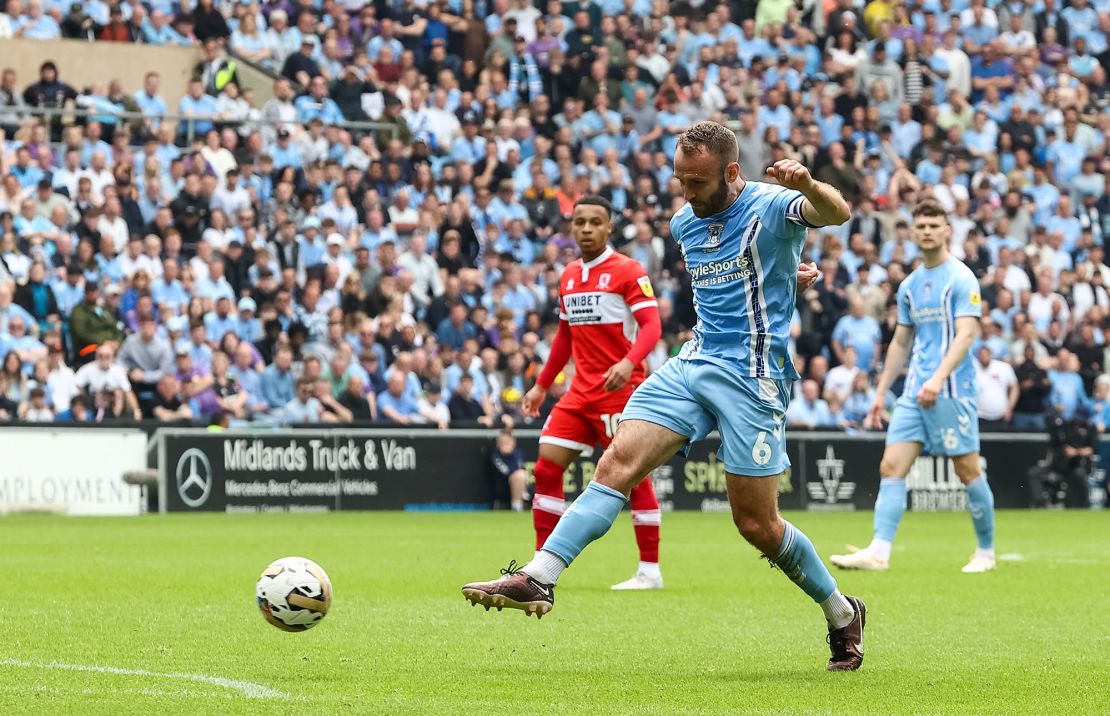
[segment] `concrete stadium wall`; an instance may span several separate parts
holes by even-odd
[[[260,68],[236,56],[237,72],[240,86],[244,89],[249,89],[252,93],[253,105],[260,108],[267,101],[273,97],[273,87],[274,77]]]
[[[0,67],[14,69],[17,74],[17,84],[21,89],[38,80],[39,68],[44,61],[51,60],[58,66],[60,79],[80,90],[96,81],[106,83],[112,79],[119,79],[129,94],[141,87],[145,74],[151,70],[161,74],[161,94],[165,98],[171,113],[175,111],[178,100],[184,95],[192,69],[202,56],[199,48],[168,47],[120,43],[90,42],[75,40],[41,41],[14,38],[0,41]]]

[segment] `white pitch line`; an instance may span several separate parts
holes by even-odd
[[[259,699],[289,698],[288,694],[251,682],[201,674],[156,672],[140,669],[130,669],[110,666],[71,664],[57,662],[39,663],[10,659],[0,660],[0,666],[12,666],[17,667],[91,672],[124,675],[186,680],[213,685],[238,691],[248,698]]]

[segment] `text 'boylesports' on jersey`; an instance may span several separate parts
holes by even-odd
[[[735,201],[724,211],[706,218],[697,217],[687,203],[671,219],[671,235],[680,246],[692,281],[697,321],[693,339],[684,344],[679,359],[700,359],[718,363],[750,376],[795,379],[799,377],[788,350],[789,326],[795,308],[796,276],[808,224],[801,215],[802,193],[767,183],[748,181]]]
[[[898,290],[898,323],[914,329],[914,338],[903,396],[916,397],[921,387],[936,371],[948,350],[955,335],[957,318],[965,316],[979,318],[982,312],[979,281],[968,267],[951,256],[948,260],[931,269],[921,265],[902,282]],[[945,382],[939,397],[977,397],[978,388],[973,361],[970,350]]]
[[[574,391],[603,392],[606,370],[626,356],[639,330],[633,313],[658,305],[651,284],[640,263],[616,252],[609,246],[601,255],[588,262],[576,260],[565,268],[560,279],[561,319],[569,322],[572,338],[572,352],[576,371],[572,386]],[[644,380],[644,367],[637,364],[627,385],[634,387]]]

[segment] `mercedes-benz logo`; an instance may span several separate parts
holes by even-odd
[[[192,508],[198,508],[206,502],[212,490],[213,475],[210,463],[205,453],[197,448],[190,448],[183,453],[179,459],[176,470],[176,483],[179,496],[185,505]]]

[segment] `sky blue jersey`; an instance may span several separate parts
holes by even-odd
[[[808,225],[802,216],[802,193],[772,184],[748,181],[737,199],[720,214],[698,219],[687,203],[670,220],[671,235],[680,246],[692,281],[697,320],[693,338],[682,347],[679,359],[709,361],[748,376],[795,380],[799,378],[788,349],[789,329],[796,301],[796,274]]]
[[[915,333],[903,396],[915,397],[922,385],[936,372],[955,335],[957,318],[967,316],[979,318],[982,312],[979,282],[969,267],[951,256],[947,261],[931,269],[921,265],[902,282],[898,290],[898,323],[912,328]],[[950,375],[938,397],[977,397],[977,381],[972,357],[970,351]]]

